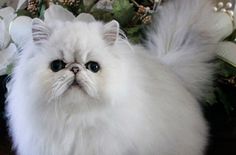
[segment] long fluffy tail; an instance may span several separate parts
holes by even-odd
[[[164,64],[168,65],[177,75],[190,92],[192,92],[198,99],[202,97],[205,93],[212,80],[213,65],[210,63],[214,56],[214,52],[215,46],[218,41],[218,39],[215,34],[215,25],[217,21],[216,17],[213,11],[213,5],[207,0],[170,0],[162,5],[163,6],[154,18],[154,22],[148,32],[147,39],[147,46],[149,50],[154,55]]]

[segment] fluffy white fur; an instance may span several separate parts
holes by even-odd
[[[23,51],[15,68],[9,86],[7,113],[9,120],[9,124],[15,147],[19,155],[203,155],[208,135],[206,122],[203,117],[197,100],[201,98],[211,78],[211,66],[209,62],[213,57],[212,53],[215,42],[211,27],[215,22],[211,12],[211,5],[203,0],[175,0],[165,3],[148,33],[147,48],[139,46],[130,45],[127,41],[118,36],[118,25],[115,21],[105,24],[98,22],[87,23],[79,22],[62,23],[53,29],[36,19],[33,24],[33,42],[28,44]],[[49,66],[54,59],[63,59],[68,65],[72,63],[81,69],[76,75],[76,79],[80,82],[80,87],[71,85],[74,79],[74,75],[68,67],[58,72],[53,72]],[[86,69],[84,64],[91,60],[99,62],[101,69],[97,74]]]

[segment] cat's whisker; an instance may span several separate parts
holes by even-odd
[[[84,86],[87,91],[86,91],[89,95],[93,97],[97,96],[97,91],[95,87],[94,86],[93,88],[94,84],[91,80],[91,82],[86,82],[85,80],[84,85]]]
[[[84,75],[80,77],[82,79],[79,79],[83,82],[81,82],[84,88],[84,91],[88,94],[93,97],[97,96],[97,90],[95,86],[96,85],[94,81],[86,75]]]
[[[69,77],[66,79],[65,79],[66,77],[62,77],[64,78],[59,78],[52,86],[52,93],[55,98],[56,98],[62,94],[64,93],[64,91],[71,85],[68,83],[72,83],[74,79],[74,77]],[[65,80],[62,80],[63,79]]]
[[[58,97],[56,100],[58,101],[54,103],[57,103],[55,104],[54,105],[54,110],[56,118],[59,118],[59,110],[60,112],[62,108],[61,107],[61,100],[60,102],[61,98],[62,97]]]
[[[117,41],[118,45],[119,43],[123,44],[123,43],[127,45],[133,53],[134,51],[134,49],[128,40],[127,36],[125,35],[124,31],[120,30],[119,31],[118,43]]]

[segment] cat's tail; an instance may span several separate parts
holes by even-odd
[[[157,57],[163,64],[168,65],[170,69],[174,71],[183,83],[186,88],[191,92],[199,99],[205,94],[208,87],[211,83],[212,79],[213,66],[211,62],[214,57],[214,52],[215,46],[218,41],[214,27],[217,20],[213,10],[213,6],[210,1],[204,0],[170,0],[163,4],[162,8],[158,11],[157,15],[154,15],[154,21],[148,32],[147,37],[147,47],[151,53]]]

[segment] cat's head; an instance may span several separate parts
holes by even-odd
[[[119,98],[121,94],[125,93],[127,69],[126,62],[122,60],[124,51],[130,50],[126,40],[120,35],[119,25],[116,21],[112,21],[106,24],[99,22],[83,23],[85,22],[72,22],[62,23],[55,27],[49,27],[42,21],[34,18],[32,26],[33,45],[26,49],[23,53],[21,62],[22,72],[27,80],[27,90],[33,94],[41,95],[44,99],[49,102],[52,100],[59,99],[65,102],[69,101],[75,104],[79,104],[82,102],[87,102]]]

